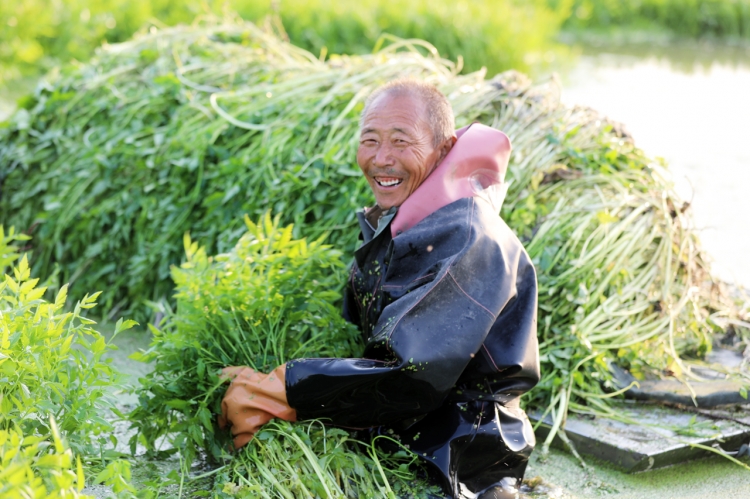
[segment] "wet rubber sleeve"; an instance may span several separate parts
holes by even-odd
[[[386,349],[387,355],[379,356],[387,360],[359,359],[297,359],[287,363],[286,384],[289,404],[296,409],[299,419],[326,418],[336,425],[361,428],[383,425],[425,414],[439,407],[468,364],[480,350],[487,335],[506,306],[516,295],[519,265],[525,254],[520,245],[505,250],[493,240],[480,237],[442,265],[433,281],[412,291],[385,307],[369,341],[367,351]],[[509,335],[526,332],[510,330],[533,329],[535,336],[535,326],[528,317],[528,324],[521,320],[507,326]],[[525,261],[526,273],[530,263]]]

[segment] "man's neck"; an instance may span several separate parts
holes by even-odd
[[[377,229],[380,218],[382,217],[384,212],[381,207],[377,204],[365,211],[365,217],[366,219],[373,229]]]

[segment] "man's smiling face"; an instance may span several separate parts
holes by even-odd
[[[419,98],[406,94],[384,94],[372,103],[363,119],[357,156],[357,161],[373,192],[377,203],[384,210],[401,205],[427,177],[447,153],[452,145],[435,146],[432,131],[427,120],[427,113],[424,105]]]

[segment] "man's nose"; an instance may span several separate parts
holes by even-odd
[[[373,159],[374,166],[381,167],[385,167],[393,165],[393,160],[392,149],[388,143],[380,143]]]

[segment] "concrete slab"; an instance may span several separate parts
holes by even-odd
[[[711,452],[694,445],[717,446],[725,451],[734,452],[750,441],[750,412],[743,408],[736,407],[696,412],[689,412],[673,408],[632,403],[622,403],[617,406],[617,413],[630,423],[618,420],[570,414],[565,425],[565,432],[579,453],[594,456],[626,472],[638,472],[671,465],[710,455]],[[543,440],[548,434],[552,421],[548,417],[537,429],[537,438]],[[557,437],[553,445],[564,449],[565,444]]]
[[[626,397],[638,400],[658,401],[689,406],[696,405],[702,408],[710,408],[730,404],[741,404],[749,402],[742,395],[743,384],[737,380],[728,378],[726,374],[712,369],[708,366],[692,369],[706,381],[690,381],[690,385],[674,378],[650,380],[638,380],[638,385],[630,389],[625,393]],[[718,364],[731,368],[738,368],[742,363],[744,358],[741,354],[729,350],[715,349],[706,359],[709,363]],[[610,368],[617,384],[621,388],[629,386],[635,379],[630,373],[615,364],[611,364]]]

